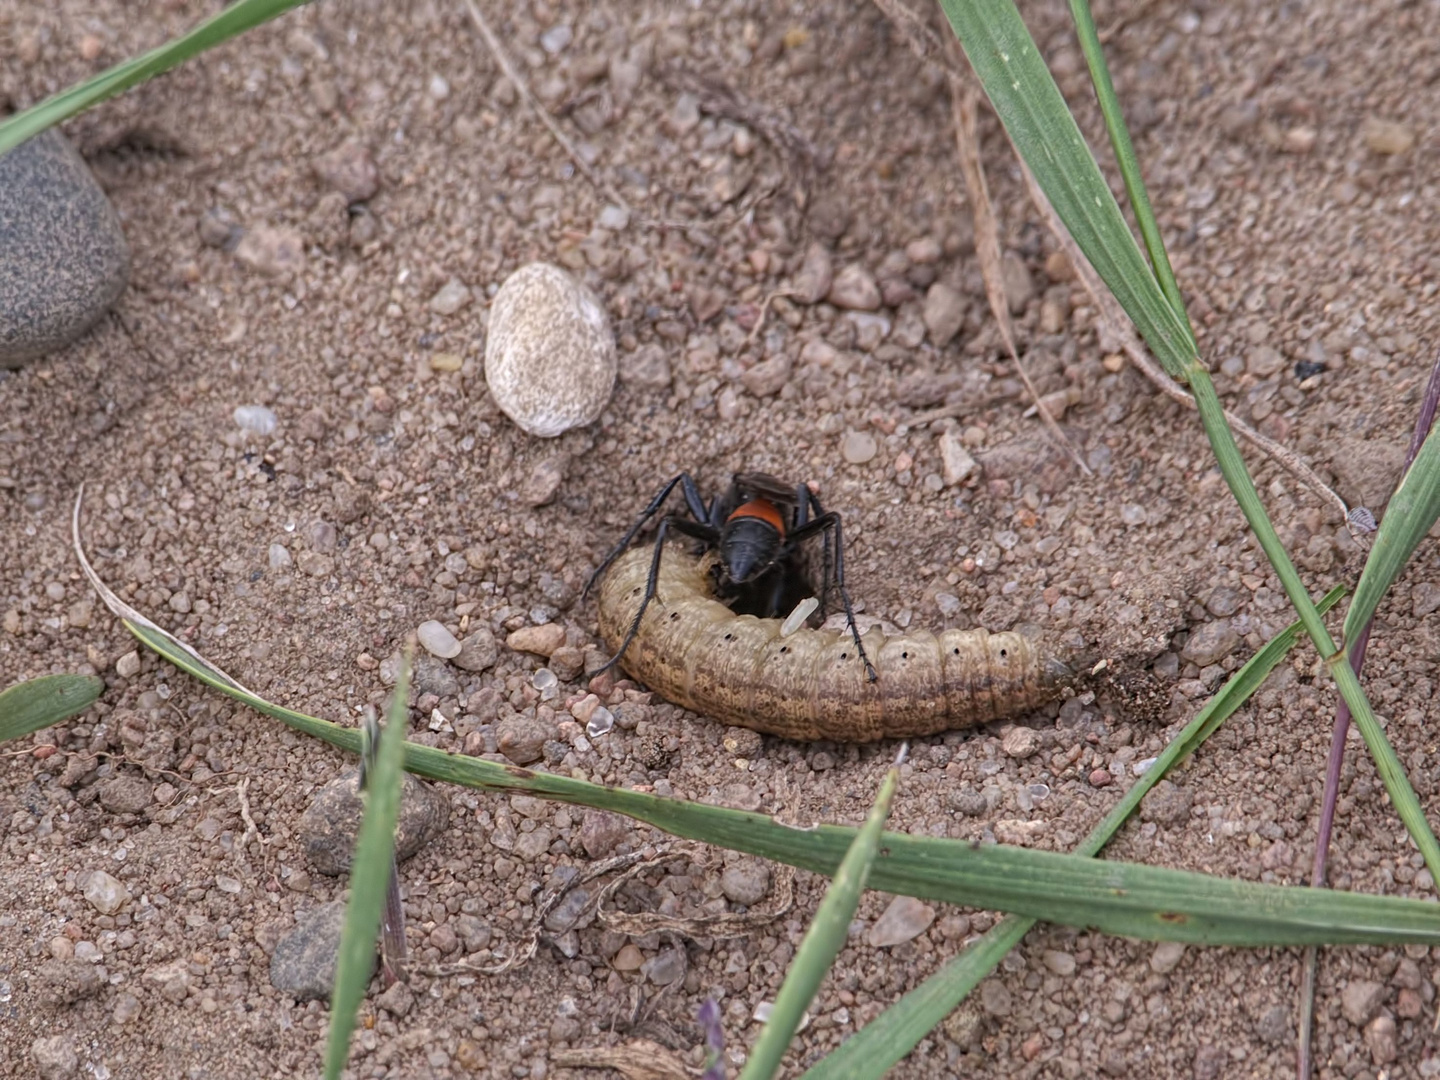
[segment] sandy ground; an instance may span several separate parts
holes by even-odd
[[[997,727],[918,741],[894,818],[903,830],[1067,849],[1113,805],[1123,784],[1092,784],[1095,769],[1127,779],[1287,614],[1284,600],[1218,478],[1196,421],[1111,357],[1084,292],[1045,269],[1054,249],[992,117],[982,116],[983,151],[1012,264],[1021,343],[1043,391],[1071,390],[1064,428],[1094,474],[1072,467],[1033,420],[985,307],[944,93],[870,5],[535,4],[486,10],[539,96],[633,210],[625,229],[598,227],[607,203],[517,100],[456,2],[310,6],[69,126],[122,216],[136,256],[132,283],[113,318],[72,348],[0,380],[0,680],[93,669],[108,681],[102,705],[0,762],[0,1074],[29,1075],[37,1036],[68,1034],[87,1077],[237,1077],[317,1074],[327,1012],[272,989],[268,964],[277,939],[344,886],[308,867],[297,825],[316,788],[348,767],[344,757],[231,704],[147,656],[116,671],[133,643],[90,597],[67,546],[70,501],[89,485],[88,538],[100,572],[127,597],[272,700],[338,720],[385,699],[384,664],[422,620],[505,631],[554,618],[588,641],[596,614],[576,597],[586,574],[662,480],[686,468],[709,490],[743,467],[810,481],[848,521],[852,588],[868,609],[903,625],[1070,625],[1157,570],[1183,586],[1177,633],[1155,664],[1174,692],[1161,721],[1088,708],[1031,717],[1040,751],[1009,758]],[[1440,114],[1433,4],[1103,4],[1118,84],[1200,339],[1226,405],[1305,456],[1351,500],[1378,510],[1435,352],[1435,116]],[[895,1076],[1293,1076],[1297,951],[1173,950],[1043,926]],[[718,995],[732,1047],[752,1040],[823,885],[799,874],[793,907],[741,939],[620,934],[590,920],[505,976],[415,974],[412,999],[366,1009],[353,1075],[547,1077],[561,1051],[649,1038],[698,1063],[698,1004]],[[1307,879],[1335,695],[1302,651],[1111,847],[1113,856],[1286,884]],[[640,850],[660,835],[547,804],[452,792],[449,829],[402,868],[416,964],[491,963],[523,941],[537,894],[606,852]],[[720,724],[641,698],[629,728],[583,746],[557,721],[549,768],[807,820],[858,821],[893,750],[755,739],[737,753]],[[516,266],[540,257],[572,268],[607,304],[629,375],[597,424],[550,441],[524,436],[489,401],[481,372],[487,297]],[[1338,949],[1322,954],[1316,1055],[1325,1077],[1435,1076],[1433,961],[1426,950]],[[64,2],[0,11],[0,99],[25,104],[190,26],[212,6]],[[1365,683],[1428,811],[1437,799],[1431,714],[1440,569],[1425,548],[1380,615]],[[871,894],[790,1064],[810,1064],[932,971],[995,916],[942,907],[918,938],[880,949],[867,936],[891,898]],[[1356,740],[1346,770],[1331,881],[1339,887],[1429,898],[1434,890]],[[536,715],[532,657],[502,650],[492,670],[438,669],[417,687],[416,740],[483,751],[510,715]],[[1271,462],[1251,456],[1261,493],[1314,590],[1353,578],[1361,556],[1334,514]],[[884,324],[782,302],[751,341],[758,306],[817,242],[887,282]],[[693,916],[730,909],[722,853],[686,850],[625,886],[623,909]],[[730,88],[818,149],[814,176],[764,128],[699,110],[685,78]],[[1093,133],[1079,55],[1057,4],[1027,5],[1037,37]],[[355,214],[315,165],[347,141],[366,147],[381,182]],[[963,329],[944,349],[922,340],[924,289],[938,278],[963,296]],[[264,245],[246,262],[224,246],[229,228],[299,234],[302,254],[283,276]],[[73,1003],[40,975],[47,961],[79,955],[101,974]],[[983,465],[961,485],[944,487],[936,439],[948,425]],[[81,891],[102,868],[127,886],[126,906],[102,916]],[[756,398],[741,376],[772,355],[793,363],[779,392]],[[232,410],[266,404],[280,420],[269,438],[246,437]],[[1403,124],[1419,141],[1399,155],[1374,151],[1376,120]],[[535,508],[523,497],[538,467],[565,471],[555,501]],[[430,301],[453,278],[475,299],[446,315]],[[873,459],[852,464],[841,450],[855,432],[876,440]],[[258,832],[242,845],[241,783]],[[949,394],[955,417],[914,424]],[[1185,650],[1202,633],[1223,655]],[[784,900],[773,880],[759,910]]]

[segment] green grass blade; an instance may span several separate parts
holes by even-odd
[[[1189,385],[1222,474],[1311,639],[1326,662],[1365,742],[1394,806],[1436,881],[1440,881],[1440,848],[1410,784],[1348,664],[1344,662],[1267,515],[1225,419],[1209,373],[1200,362],[1186,323],[1163,293],[1129,231],[1012,0],[940,0],[943,8],[1011,139],[1085,255],[1139,329],[1147,344],[1172,376]]]
[[[1115,157],[1157,282],[1173,309],[1184,324],[1190,337],[1190,349],[1199,353],[1183,302],[1141,175],[1139,163],[1126,127],[1089,6],[1084,0],[1070,0],[1070,7],[1082,51],[1086,59]]]
[[[775,1001],[772,1012],[741,1073],[741,1080],[768,1080],[778,1072],[783,1057],[819,987],[847,939],[849,926],[876,857],[899,779],[899,762],[887,772],[874,806],[843,859],[826,894],[806,932]]]
[[[903,1058],[959,1004],[1020,941],[1036,920],[1010,914],[974,943],[810,1069],[801,1080],[876,1080]],[[1076,849],[1077,854],[1096,855],[1160,779],[1185,759],[1255,692],[1297,641],[1303,627],[1297,621],[1273,638],[1236,672],[1169,745],[1119,802]],[[1317,605],[1322,612],[1330,609],[1345,593],[1339,586],[1328,593]]]
[[[21,737],[65,720],[87,709],[104,691],[104,682],[99,677],[68,674],[44,676],[14,685],[0,692],[0,743]]]
[[[1195,355],[1195,346],[1187,324],[1163,294],[1042,58],[1011,0],[941,0],[941,5],[995,109],[1020,154],[1091,264],[1129,315],[1168,372],[1180,382],[1186,380],[1185,360]]]
[[[872,888],[933,900],[1005,911],[1130,937],[1235,946],[1374,943],[1440,945],[1440,905],[1396,898],[1236,881],[1201,874],[999,845],[977,847],[958,841],[887,833],[869,883]],[[621,813],[683,838],[699,840],[829,875],[834,874],[855,836],[854,828],[823,825],[808,830],[780,824],[762,815],[603,787],[566,777],[457,755],[421,745],[406,744],[405,767],[418,775],[484,790],[513,791]],[[225,681],[164,636],[126,621],[129,629],[168,660],[234,698],[301,731],[352,751],[359,751],[359,732],[276,706]]]
[[[1348,646],[1374,614],[1384,594],[1403,571],[1415,549],[1440,515],[1440,440],[1433,433],[1424,442],[1414,462],[1389,500],[1344,623],[1344,640]]]
[[[400,804],[411,658],[407,654],[397,676],[387,720],[365,794],[365,805],[350,880],[351,895],[347,905],[331,1002],[331,1019],[325,1059],[325,1080],[338,1080],[347,1059],[351,1034],[373,967],[378,933],[394,866],[394,839]]]
[[[190,32],[146,53],[116,65],[94,77],[58,93],[38,104],[0,123],[0,154],[53,125],[171,68],[204,51],[302,4],[307,0],[239,0],[235,4],[202,23]]]

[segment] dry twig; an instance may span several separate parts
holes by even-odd
[[[529,107],[533,110],[552,137],[560,145],[577,169],[610,201],[628,212],[630,207],[620,194],[610,185],[585,161],[576,148],[534,96],[527,83],[510,61],[500,42],[479,10],[475,0],[466,0],[466,5],[472,19],[500,69]]]

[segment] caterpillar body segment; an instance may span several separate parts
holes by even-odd
[[[871,681],[850,634],[804,627],[782,637],[782,619],[737,615],[713,597],[709,558],[696,558],[672,547],[660,562],[656,593],[620,662],[625,671],[674,703],[721,721],[792,739],[861,742],[932,734],[1023,714],[1059,696],[1071,680],[1071,668],[1036,636],[1015,631],[949,630],[937,634],[922,630],[889,638],[876,626],[860,637],[879,677]],[[617,557],[601,581],[598,599],[600,633],[612,652],[622,643],[643,598],[652,553],[636,548]]]

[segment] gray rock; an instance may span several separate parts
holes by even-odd
[[[323,786],[299,820],[300,835],[310,862],[320,873],[335,876],[348,872],[352,861],[356,837],[363,812],[363,802],[358,792],[358,770],[352,769],[343,776]],[[396,858],[403,862],[441,832],[448,823],[448,803],[443,795],[407,773],[403,782],[400,812],[396,835]]]
[[[591,859],[599,859],[611,855],[630,836],[631,828],[627,820],[617,815],[594,809],[586,809],[583,814],[580,830],[580,844]]]
[[[1007,305],[1013,315],[1022,315],[1035,293],[1035,286],[1028,267],[1019,255],[1011,251],[1006,251],[1002,258],[1002,274]]]
[[[944,430],[937,440],[942,463],[943,483],[947,487],[959,484],[969,477],[976,467],[976,463],[973,457],[964,446],[958,434],[949,430]]]
[[[656,342],[641,346],[633,352],[624,355],[619,362],[619,377],[624,383],[645,389],[658,390],[666,389],[671,385],[672,373],[670,361],[664,348]]]
[[[76,1074],[80,1064],[70,1035],[41,1036],[32,1043],[31,1052],[37,1075],[43,1080],[63,1080]]]
[[[824,245],[817,242],[809,246],[802,266],[793,283],[794,298],[799,304],[812,305],[827,297],[834,279],[833,264],[830,252]]]
[[[498,406],[521,428],[532,435],[551,437],[595,421],[610,398],[617,372],[616,344],[604,307],[593,293],[556,266],[534,262],[515,271],[502,285],[492,304],[486,348],[485,373],[489,389]]]
[[[343,143],[314,162],[315,173],[327,186],[343,195],[349,204],[367,201],[377,193],[380,185],[380,173],[367,147],[361,143],[353,140]]]
[[[929,289],[926,295],[923,312],[924,322],[932,344],[939,349],[950,343],[963,326],[968,305],[964,297],[954,289],[941,282],[936,282]]]
[[[101,914],[112,915],[129,899],[129,892],[126,886],[107,872],[98,870],[89,874],[83,887],[85,899]]]
[[[0,157],[0,299],[0,367],[15,367],[67,345],[87,330],[123,292],[129,277],[130,253],[117,216],[83,160],[57,130],[52,128]]]
[[[758,399],[776,394],[782,389],[790,377],[792,366],[790,358],[784,354],[780,354],[757,363],[742,374],[741,381],[747,391]]]
[[[531,507],[540,507],[549,504],[555,497],[564,481],[570,458],[564,455],[556,455],[537,463],[523,483],[520,490],[521,501]]]
[[[558,733],[550,726],[537,718],[520,715],[502,720],[497,729],[498,748],[501,753],[517,765],[527,765],[543,757],[545,743]]]
[[[1202,668],[1217,662],[1230,654],[1239,644],[1240,636],[1228,619],[1218,619],[1202,625],[1193,630],[1181,654],[1181,658]]]
[[[498,644],[494,635],[488,628],[479,627],[461,641],[461,651],[452,659],[455,665],[467,671],[476,672],[483,671],[493,666],[498,658]]]
[[[35,990],[42,1000],[52,1005],[69,1005],[79,1000],[93,996],[101,990],[102,980],[100,971],[94,963],[74,958],[63,960],[50,960],[42,964],[38,970],[33,983]]]
[[[935,909],[919,900],[911,897],[897,895],[867,934],[867,942],[874,947],[890,947],[912,940],[929,928],[935,918]]]
[[[414,687],[421,694],[430,693],[439,698],[452,698],[458,696],[460,688],[458,679],[444,660],[428,655],[416,655],[414,665]]]
[[[874,276],[864,265],[856,263],[848,265],[836,274],[826,299],[837,307],[848,310],[873,311],[880,307],[882,298]]]
[[[1348,1021],[1357,1026],[1366,1024],[1378,1011],[1386,995],[1386,988],[1381,983],[1365,980],[1351,980],[1342,992],[1341,1003],[1342,1011]]]
[[[113,813],[136,814],[145,809],[150,803],[153,793],[153,786],[140,776],[128,773],[124,773],[102,783],[98,790],[99,801],[103,807]]]
[[[422,647],[433,656],[442,659],[452,659],[462,651],[461,644],[443,623],[436,620],[428,620],[417,627],[416,636]]]
[[[333,988],[336,961],[344,920],[345,902],[335,901],[307,913],[292,931],[278,942],[271,960],[270,975],[272,986],[300,1001],[315,999],[328,1000]]]
[[[1351,506],[1363,506],[1379,518],[1402,472],[1407,443],[1398,440],[1392,441],[1354,437],[1340,440],[1334,449],[1331,465],[1339,492]]]
[[[1175,969],[1179,964],[1184,955],[1185,947],[1184,943],[1176,942],[1161,942],[1155,948],[1150,959],[1151,970],[1157,974],[1167,974]]]
[[[726,898],[735,903],[750,906],[759,903],[769,891],[771,882],[770,868],[764,860],[752,857],[742,857],[725,867],[722,873],[720,887]]]

